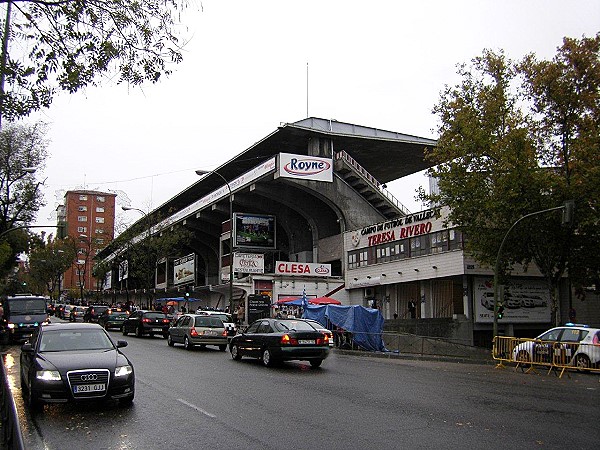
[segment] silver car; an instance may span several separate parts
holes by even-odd
[[[172,347],[177,343],[183,344],[185,349],[190,350],[195,346],[205,347],[206,345],[217,346],[220,351],[225,351],[228,343],[227,331],[221,319],[217,317],[207,315],[189,314],[184,314],[176,320],[176,322],[168,329],[167,344]]]

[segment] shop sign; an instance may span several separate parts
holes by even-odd
[[[278,261],[277,260],[275,268],[275,274],[279,275],[298,276],[321,276],[325,277],[331,275],[331,264],[315,263],[289,262]]]
[[[247,273],[260,274],[264,273],[264,254],[242,253],[234,253],[234,271],[240,273]]]

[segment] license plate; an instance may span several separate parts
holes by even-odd
[[[105,391],[106,387],[105,384],[92,384],[88,385],[76,385],[72,388],[74,393],[95,392],[100,392]]]
[[[162,332],[162,329],[160,328],[153,328],[152,331],[155,332]]]
[[[315,344],[315,341],[313,340],[300,340],[298,341],[300,345],[310,345]]]

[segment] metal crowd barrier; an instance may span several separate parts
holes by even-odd
[[[546,341],[531,339],[497,336],[493,342],[492,356],[501,365],[506,362],[516,364],[516,369],[520,368],[529,373],[541,368],[547,369],[548,373],[553,371],[558,374],[559,378],[566,372],[576,370],[600,374],[600,344],[583,344],[576,342],[566,342]]]
[[[26,449],[21,431],[14,400],[8,381],[3,356],[0,362],[1,382],[2,386],[1,390],[0,407],[1,414],[2,442],[1,448],[20,450]]]

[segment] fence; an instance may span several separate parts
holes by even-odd
[[[555,371],[560,378],[566,372],[571,370],[586,371],[600,373],[600,344],[584,344],[577,342],[560,342],[497,336],[494,340],[492,354],[493,358],[502,364],[505,362],[516,363],[516,368],[526,369],[527,372],[534,372],[539,368],[547,369],[548,373]]]
[[[25,448],[23,438],[21,432],[15,404],[9,385],[3,358],[0,361],[0,372],[2,388],[1,387],[0,410],[2,420],[1,424],[2,430],[2,448],[21,450]]]

